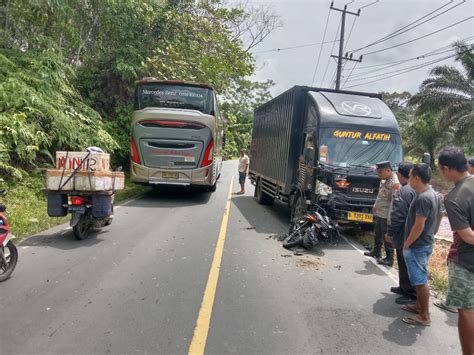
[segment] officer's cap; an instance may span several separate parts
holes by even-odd
[[[376,163],[376,168],[377,170],[381,170],[386,168],[390,168],[390,169],[392,168],[391,165],[390,161],[384,161]]]

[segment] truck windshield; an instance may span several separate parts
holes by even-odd
[[[135,110],[140,110],[149,107],[188,109],[197,110],[205,114],[211,114],[213,110],[212,90],[208,88],[185,85],[173,85],[161,83],[152,83],[148,84],[138,85],[135,92]]]
[[[402,150],[401,139],[398,134],[375,131],[371,131],[355,129],[325,128],[321,130],[319,146],[319,158],[321,162],[335,166],[348,167],[352,166],[365,167],[373,167],[378,162],[388,160],[394,165],[400,164],[402,157]]]

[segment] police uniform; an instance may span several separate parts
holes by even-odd
[[[399,187],[399,181],[395,172],[393,172],[391,177],[380,182],[379,191],[374,205],[375,225],[374,248],[368,255],[376,257],[381,257],[381,253],[382,245],[384,245],[387,260],[393,262],[393,248],[390,242],[385,241],[384,237],[387,231],[387,222],[389,215],[390,207],[394,191],[396,191]],[[377,170],[387,168],[391,168],[391,163],[387,161],[376,163]]]

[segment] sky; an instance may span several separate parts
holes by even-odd
[[[354,19],[356,19],[349,41],[345,43],[346,52],[365,46],[384,37],[442,6],[448,4],[430,16],[434,16],[460,3],[460,5],[433,19],[407,32],[355,53],[354,58],[365,52],[361,63],[357,63],[350,75],[355,62],[346,62],[341,81],[344,89],[371,92],[392,91],[416,93],[432,67],[445,64],[459,66],[453,58],[416,70],[400,75],[370,83],[367,83],[394,74],[400,70],[443,58],[455,52],[450,52],[410,61],[405,63],[365,68],[364,67],[393,62],[416,57],[452,44],[456,40],[472,37],[468,43],[474,43],[474,0],[442,0],[379,0],[378,2],[361,10],[360,16],[347,15],[345,35],[347,41]],[[333,44],[316,45],[292,49],[285,48],[322,42],[330,4],[330,0],[249,0],[249,6],[266,6],[281,19],[282,26],[274,31],[265,41],[252,49],[255,57],[257,69],[252,79],[261,81],[272,79],[275,83],[271,94],[276,95],[295,85],[308,85],[320,87],[334,86],[336,62],[329,58]],[[330,11],[325,41],[334,41],[341,18],[341,12]],[[357,12],[359,8],[374,2],[376,0],[334,0],[334,6],[340,8],[347,4],[349,11]],[[412,40],[451,25],[470,17],[467,21],[440,32],[399,47],[372,54],[367,53]],[[320,51],[320,60],[313,83],[313,77]],[[338,54],[338,43],[335,44],[332,54]],[[451,49],[447,47],[441,50]]]

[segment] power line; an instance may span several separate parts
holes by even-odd
[[[375,0],[375,1],[366,5],[362,7],[359,8],[361,9],[366,8],[371,6],[379,2],[381,0]]]
[[[315,78],[319,65],[322,52],[323,44],[325,40],[326,34],[330,16],[331,10],[329,7],[324,32],[322,41],[315,69],[313,75],[311,85],[311,87],[314,83]],[[334,43],[335,45],[335,42]]]
[[[327,42],[322,42],[305,44],[296,46],[286,47],[272,49],[259,51],[253,52],[253,54],[267,53],[270,52],[276,52],[288,50],[303,48],[308,47],[312,47],[314,46],[326,44],[333,43],[334,41],[325,41]],[[334,42],[339,42],[339,40],[337,40]]]
[[[376,43],[378,44],[391,39],[409,31],[426,23],[446,13],[463,4],[467,0],[463,0],[462,2],[457,4],[450,8],[449,8],[442,12],[418,24],[417,25],[404,30],[405,31],[400,32],[385,39]]]
[[[452,49],[442,51],[440,52],[429,54],[421,55],[417,57],[405,60],[400,61],[395,63],[390,63],[380,68],[368,71],[360,72],[356,74],[353,75],[353,77],[357,77],[377,72],[383,70],[387,68],[393,67],[404,64],[411,61],[429,57],[434,56],[440,55],[446,53],[452,52],[458,50],[455,48],[450,48]]]
[[[332,48],[330,53],[332,53],[334,49],[337,37],[338,37],[339,30],[341,26],[342,21],[342,17],[341,19],[338,26]],[[324,73],[323,78],[322,78],[320,86],[322,86],[323,83],[326,76],[330,61],[331,57],[329,57],[327,63]]]
[[[348,37],[347,41],[344,47],[344,51],[345,53],[348,44],[350,40],[354,27],[356,21],[358,17],[354,17],[354,19],[352,23],[352,24]]]
[[[352,50],[351,52],[354,53],[367,48],[375,45],[385,40],[403,30],[413,25],[427,17],[428,17],[433,14],[452,3],[455,0],[450,0],[449,2],[439,7],[427,14],[413,21],[401,28],[373,42],[372,42],[365,46]]]
[[[394,64],[402,63],[418,59],[424,57],[435,55],[439,52],[438,54],[445,49],[450,48],[452,48],[449,50],[454,50],[452,47],[452,43],[448,45],[444,46],[426,53],[421,54],[417,56],[405,59],[397,60],[398,61],[387,62],[359,67],[358,67],[354,70],[359,70],[377,67],[389,65]],[[466,41],[469,41],[474,38],[474,36],[469,36],[471,37],[467,37],[460,40],[458,40],[462,42]]]
[[[346,79],[343,85],[341,86],[344,88],[347,82],[351,75],[358,63],[359,62],[355,62],[353,67],[352,68],[352,69]]]
[[[431,65],[457,56],[459,54],[458,53],[451,55],[422,65],[419,65],[418,67],[407,70],[394,74],[385,77],[370,81],[358,84],[353,85],[346,87],[346,89],[360,86],[380,81],[397,76],[402,75],[406,73],[421,69],[423,68]],[[459,53],[460,54],[462,54],[466,52],[467,51]]]
[[[473,18],[474,18],[474,16],[470,16],[462,20],[440,29],[427,34],[405,42],[392,46],[388,47],[378,50],[370,52],[365,53],[361,54],[365,56],[396,48],[413,42],[423,39],[432,35],[436,34],[453,27],[465,22]]]
[[[447,58],[450,57],[449,55],[448,57],[444,57],[440,59],[437,59],[422,63],[403,68],[375,75],[363,77],[364,78],[356,78],[351,80],[347,80],[350,82],[363,80],[370,79],[382,76],[389,74],[395,73],[406,70],[415,68],[420,67],[434,63],[435,63],[439,60],[443,60],[443,58]],[[451,55],[451,56],[455,56],[456,54]]]

